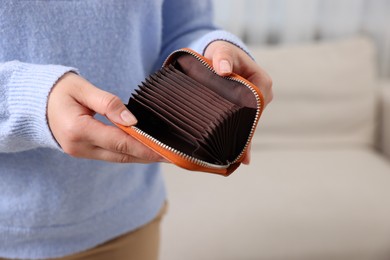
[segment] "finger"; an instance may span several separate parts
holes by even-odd
[[[273,86],[272,79],[266,71],[262,68],[245,53],[241,52],[237,55],[237,59],[235,60],[235,64],[240,64],[240,66],[235,66],[235,70],[234,72],[240,75],[259,87],[264,97],[264,104],[265,106],[272,101],[273,97],[272,84]]]
[[[78,143],[74,150],[74,152],[68,154],[74,157],[81,158],[97,160],[102,160],[111,162],[122,163],[150,163],[150,161],[145,160],[137,158],[127,154],[118,153],[110,151],[100,147],[93,146],[88,143]]]
[[[94,131],[89,131],[89,135],[85,137],[86,140],[96,146],[101,148],[115,153],[126,154],[136,158],[141,161],[156,162],[166,162],[166,160],[161,156],[121,130],[117,128],[112,126],[108,126],[97,120],[91,119],[88,127]]]
[[[252,82],[257,86],[259,87],[263,94],[265,103],[265,106],[271,102],[273,98],[273,92],[272,88],[273,84],[272,79],[267,73],[267,72],[259,67],[258,72],[253,74],[247,79]]]
[[[220,43],[218,48],[213,51],[211,59],[212,59],[213,66],[217,73],[221,76],[228,76],[233,72],[234,60],[234,55],[235,55],[233,50],[229,45],[224,43]]]
[[[249,165],[250,164],[251,156],[251,145],[250,143],[245,153],[244,159],[243,159],[242,163],[246,165]]]
[[[93,157],[97,158],[97,159],[111,162],[122,163],[141,163],[143,164],[150,163],[150,161],[137,158],[127,154],[112,152],[100,147],[95,147],[93,150]]]
[[[87,106],[96,112],[100,114],[105,116],[112,121],[126,126],[135,125],[137,121],[134,115],[129,111],[118,97],[112,94],[107,92],[91,86],[91,87],[87,89],[87,92],[84,97],[87,102]]]
[[[231,66],[231,71],[245,78],[259,87],[263,94],[265,106],[272,101],[273,97],[272,84],[272,80],[270,76],[246,53],[242,50],[236,46],[228,42],[220,41],[215,41],[209,45],[205,51],[205,57],[212,60],[214,67],[218,74],[223,76],[227,76],[231,73],[224,73],[221,68],[224,66],[219,64],[221,64],[222,61],[227,60]]]
[[[108,92],[102,90],[94,86],[87,81],[83,80],[84,82],[78,87],[78,91],[72,93],[73,97],[79,102],[93,111],[105,116],[112,121],[126,126],[134,125],[138,122],[135,117],[126,107],[118,97]]]
[[[131,155],[110,151],[104,148],[99,147],[91,145],[92,144],[85,142],[75,144],[72,149],[66,152],[71,156],[78,158],[92,159],[96,160],[100,160],[112,162],[123,163],[145,163],[158,162],[156,161],[151,161],[135,157]],[[167,160],[163,159],[159,162],[168,162]]]

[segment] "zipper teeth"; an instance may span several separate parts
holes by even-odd
[[[224,77],[229,80],[238,82],[244,85],[251,90],[254,95],[256,99],[258,108],[256,112],[255,119],[252,125],[247,141],[242,150],[233,162],[230,162],[226,165],[218,165],[209,163],[199,159],[195,158],[177,150],[165,144],[146,133],[134,126],[131,127],[139,134],[147,138],[159,146],[172,152],[178,155],[191,162],[200,166],[218,169],[224,169],[228,168],[231,164],[236,163],[241,157],[248,146],[253,135],[255,130],[256,124],[259,118],[262,105],[261,100],[258,94],[254,88],[242,80],[230,77]],[[173,52],[164,60],[163,66],[165,66],[170,57],[174,54],[180,52],[188,53],[194,57],[198,60],[207,68],[215,74],[218,74],[211,65],[201,58],[198,54],[191,51],[187,49],[181,49]]]
[[[146,133],[138,128],[134,126],[131,127],[139,134],[147,138],[153,142],[161,147],[170,151],[178,155],[191,162],[201,166],[204,167],[209,167],[221,169],[225,169],[231,164],[225,165],[218,165],[209,163],[199,159],[195,158],[177,150],[165,144]]]
[[[233,81],[238,82],[244,85],[251,90],[254,95],[256,99],[258,109],[256,111],[255,119],[252,125],[247,141],[242,150],[233,162],[229,163],[231,164],[236,163],[240,158],[241,157],[248,146],[252,137],[253,137],[256,126],[256,124],[260,116],[261,106],[262,108],[261,100],[257,92],[254,88],[244,81],[236,78],[228,77],[224,77],[227,79]],[[172,53],[171,55],[176,53],[179,52],[184,52],[189,54],[193,56],[198,60],[207,68],[215,74],[217,74],[217,73],[214,68],[195,53],[190,51],[190,50],[185,49],[183,50],[178,50]],[[168,57],[163,64],[165,65],[168,59]]]
[[[240,83],[246,86],[251,90],[254,95],[256,99],[258,110],[257,108],[255,118],[254,120],[248,137],[247,141],[242,150],[235,160],[231,163],[236,163],[239,159],[243,155],[245,150],[246,150],[250,143],[251,138],[253,137],[257,122],[258,122],[260,116],[261,106],[262,108],[261,100],[256,90],[248,84],[242,80],[234,78],[228,77],[229,80],[235,81]]]

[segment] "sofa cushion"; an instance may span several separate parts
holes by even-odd
[[[376,102],[376,61],[374,44],[368,39],[360,37],[350,39],[294,46],[260,47],[250,46],[253,55],[257,62],[268,71],[273,79],[275,98],[265,111],[254,139],[254,146],[276,145],[280,146],[335,145],[372,145],[374,141]]]
[[[390,161],[390,81],[382,81],[380,82],[381,90],[381,103],[380,108],[381,106],[380,120],[379,118],[380,124],[380,132],[378,140],[378,146],[380,149],[387,157]]]
[[[352,149],[348,148],[332,149],[304,149],[271,149],[253,152],[251,165],[241,167],[233,174],[227,178],[203,173],[189,172],[172,165],[164,165],[165,175],[169,192],[170,209],[163,223],[163,233],[162,260],[184,259],[189,260],[267,259],[280,260],[303,259],[318,260],[329,259],[336,260],[355,259],[390,259],[389,249],[390,227],[390,205],[387,200],[390,196],[390,163],[378,154],[368,149]]]

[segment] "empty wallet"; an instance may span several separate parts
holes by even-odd
[[[148,77],[131,96],[126,106],[134,114],[138,121],[137,125],[128,127],[116,124],[120,128],[171,162],[185,169],[219,174],[227,176],[237,169],[244,157],[247,148],[250,143],[264,106],[263,95],[255,85],[236,74],[225,77],[219,76],[214,70],[210,61],[201,55],[190,49],[181,49],[172,53],[167,59],[161,69]]]

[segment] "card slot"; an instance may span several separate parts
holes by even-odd
[[[205,103],[206,102],[198,97],[194,92],[190,92],[182,87],[172,90],[170,87],[175,84],[170,80],[166,78],[156,77],[153,76],[152,78],[154,82],[158,83],[165,89],[171,93],[174,91],[183,99],[186,101],[182,102],[186,104],[195,112],[198,113],[206,117],[208,120],[212,120],[219,115],[222,111],[217,109],[209,104]],[[207,107],[205,108],[200,108],[205,106]]]
[[[190,96],[192,98],[189,102],[195,106],[200,106],[201,104],[203,108],[216,113],[214,114],[218,114],[222,112],[226,108],[222,108],[215,105],[215,102],[211,102],[210,100],[205,99],[197,87],[192,85],[188,87],[188,84],[183,84],[183,82],[176,79],[175,80],[168,78],[166,74],[162,73],[158,73],[157,76],[159,80],[158,81],[162,84],[166,86],[173,85],[177,85],[181,86],[177,90],[186,95]]]
[[[227,143],[227,149],[229,157],[228,160],[232,161],[239,155],[236,151],[237,141],[238,132],[239,128],[239,119],[241,116],[241,111],[243,111],[238,108],[240,107],[235,106],[231,117],[229,120],[229,130],[228,134],[229,138],[226,139]]]
[[[204,122],[195,115],[192,114],[185,109],[181,109],[178,105],[174,103],[156,91],[156,89],[149,88],[149,89],[145,88],[145,84],[144,86],[140,86],[140,88],[145,94],[146,98],[151,99],[155,102],[160,106],[171,112],[172,114],[181,118],[185,118],[185,122],[186,122],[199,131],[202,131],[206,125],[205,124]]]
[[[147,79],[145,84],[149,87],[148,91],[152,91],[156,92],[167,99],[171,102],[175,104],[182,109],[193,115],[199,122],[203,127],[208,124],[205,123],[211,120],[201,113],[195,113],[193,109],[192,109],[188,106],[184,105],[188,102],[187,101],[179,95],[169,89],[162,89],[163,87],[157,82],[152,81]]]
[[[211,135],[204,139],[203,143],[200,144],[201,147],[204,146],[204,149],[206,149],[212,153],[215,158],[219,158],[217,159],[221,164],[226,164],[228,156],[227,154],[227,150],[225,146],[225,142],[221,141],[221,136],[219,133],[223,132],[224,125],[219,125],[212,131]]]
[[[160,91],[163,87],[164,88],[164,92],[168,92],[176,98],[176,96],[180,97],[181,101],[188,105],[188,104],[197,105],[198,103],[199,102],[194,102],[194,100],[197,96],[193,93],[188,93],[190,94],[189,96],[187,92],[184,92],[183,87],[181,82],[176,82],[168,80],[168,82],[165,76],[159,73],[155,74],[157,75],[152,75],[151,77],[147,79],[147,82],[151,84],[153,88],[158,88]]]
[[[217,126],[217,127],[211,130],[210,131],[208,136],[204,138],[204,142],[209,148],[217,158],[223,158],[223,150],[219,136],[217,133],[220,126]]]
[[[199,142],[199,146],[197,147],[191,155],[197,158],[202,159],[211,163],[221,165],[225,163],[219,159],[221,158],[218,154],[214,152],[208,144],[202,140],[202,141]]]
[[[235,131],[234,134],[235,136],[234,141],[234,145],[231,149],[231,153],[236,155],[237,156],[243,149],[247,141],[247,138],[249,134],[249,128],[248,130],[247,128],[248,132],[242,127],[240,129],[239,127],[241,123],[241,119],[243,118],[243,111],[244,110],[240,109],[238,115],[236,119]],[[246,135],[241,135],[242,132],[246,132]]]
[[[204,136],[204,138],[208,144],[212,147],[216,154],[218,154],[223,157],[224,150],[226,149],[224,146],[223,139],[224,135],[223,134],[223,129],[225,129],[226,119],[229,116],[222,114],[219,119],[214,121],[212,127],[209,128],[207,132]]]
[[[232,103],[231,102],[229,107],[223,107],[222,110],[219,111],[219,114],[224,114],[228,113],[230,109],[234,106],[236,106]],[[219,108],[221,108],[220,106]]]
[[[186,103],[190,109],[192,109],[194,113],[198,113],[204,116],[209,120],[211,120],[217,116],[220,112],[215,108],[209,104],[205,103],[205,101],[200,99],[199,98],[194,92],[190,92],[185,89],[181,87],[180,88],[173,90],[180,96],[187,101],[184,103]],[[159,83],[167,89],[171,89],[169,88],[175,83],[168,80],[165,77],[164,79],[159,78],[157,82]]]
[[[178,69],[177,70],[174,66],[170,65],[168,68],[164,68],[161,73],[165,73],[168,74],[170,78],[175,79],[175,78],[180,79],[185,81],[190,85],[194,85],[198,87],[199,91],[206,95],[210,97],[220,97],[214,101],[218,103],[224,105],[230,105],[231,102],[223,98],[221,99],[219,94],[215,92],[206,86],[194,79],[189,76]]]
[[[205,85],[212,90],[231,102],[241,107],[247,106],[256,109],[257,107],[257,100],[251,89],[246,86],[243,83],[220,76],[214,72],[209,69],[201,62],[195,57],[191,55],[179,55],[175,61],[171,63],[176,67],[192,78],[201,83]]]
[[[129,110],[133,112],[138,118],[142,118],[137,125],[141,130],[157,138],[164,143],[172,147],[189,155],[196,156],[200,159],[210,162],[214,160],[217,164],[221,164],[210,149],[207,149],[210,147],[204,145],[204,139],[195,138],[179,127],[174,123],[152,108],[135,97],[130,99],[128,106]],[[151,117],[156,121],[156,117],[161,120],[147,126],[146,126]],[[163,121],[164,127],[160,127]]]
[[[228,162],[232,162],[238,155],[235,148],[237,134],[237,130],[239,125],[237,125],[237,119],[240,115],[239,113],[240,111],[236,105],[228,114],[224,115],[224,119],[223,123],[218,126],[214,131],[210,139],[206,141],[210,145],[215,145],[218,153],[216,153],[221,159],[222,157],[224,163]]]
[[[180,109],[179,107],[163,97],[159,95],[157,95],[157,97],[150,94],[143,90],[142,95],[146,98],[154,102],[156,106],[165,111],[169,112],[172,116],[176,117],[185,124],[189,125],[192,127],[201,135],[204,130],[205,126],[205,124],[200,120],[194,116]]]
[[[217,84],[214,80],[203,79],[203,74],[195,73],[190,69],[192,65],[186,68],[177,63],[177,68],[171,65],[150,76],[144,82],[129,101],[128,107],[138,119],[137,127],[163,143],[188,155],[212,163],[222,165],[233,161],[239,155],[246,143],[256,114],[256,108],[245,107],[245,102],[240,101],[241,106],[234,104],[237,98],[223,90],[226,83],[231,91],[235,93],[228,82],[219,78]],[[211,85],[205,87],[201,82]],[[210,77],[209,73],[204,77]],[[183,71],[191,75],[186,75]]]
[[[160,113],[141,101],[135,95],[134,98],[130,98],[129,102],[127,106],[130,111],[138,118],[140,119],[136,126],[140,129],[146,133],[163,142],[171,146],[189,154],[193,152],[197,147],[198,142],[196,138],[188,133],[178,126],[173,122],[165,117]]]
[[[214,118],[214,121],[211,121],[208,126],[207,125],[202,133],[202,136],[204,136],[205,131],[214,129],[221,129],[221,127],[219,127],[225,120],[222,118],[226,115],[222,114],[218,116],[220,117],[218,118]],[[216,141],[214,140],[210,140],[213,141],[213,145],[215,148],[215,150],[219,150],[220,155],[224,149],[220,140],[222,139],[218,138],[220,139]],[[147,89],[144,87],[141,88],[146,90],[144,91],[153,91],[150,87]],[[215,134],[212,136],[217,137],[223,136],[220,133],[219,134]],[[145,95],[146,98],[151,99],[153,99],[147,95]],[[157,100],[152,100],[153,102],[157,102]],[[205,138],[210,138],[206,136]]]
[[[181,71],[175,68],[174,66],[170,65],[169,67],[164,69],[163,71],[164,71],[171,75],[174,74],[174,78],[180,78],[185,81],[190,82],[190,84],[198,86],[199,90],[203,92],[204,94],[209,96],[209,97],[214,99],[214,101],[221,105],[225,107],[230,107],[234,104],[233,103],[226,99],[220,96],[220,95],[201,83],[192,78]]]
[[[225,117],[224,125],[220,127],[220,133],[221,145],[223,148],[223,158],[227,161],[229,160],[228,156],[230,152],[230,146],[229,148],[230,143],[230,139],[233,137],[230,135],[231,125],[231,120],[234,115],[234,111],[231,111],[230,109],[230,113],[226,114]]]
[[[225,148],[223,144],[223,137],[224,139],[223,130],[226,123],[226,115],[221,115],[221,119],[220,117],[221,123],[217,125],[216,126],[213,130],[213,143],[215,143],[216,147],[216,148],[219,152],[222,155]]]
[[[222,144],[224,148],[224,158],[227,160],[229,160],[228,156],[230,152],[231,137],[232,138],[233,138],[231,135],[231,127],[232,119],[234,116],[234,114],[235,110],[233,106],[226,115],[226,117],[224,127],[225,128],[221,129],[223,138],[223,144]]]
[[[237,128],[237,132],[236,136],[237,140],[235,145],[236,149],[235,148],[235,153],[240,153],[246,143],[252,127],[254,119],[256,115],[256,109],[248,107],[242,107],[238,109],[240,110],[240,112],[239,123],[238,121]]]
[[[209,134],[210,133],[205,134],[205,132],[201,133],[202,138],[198,136],[194,139],[205,139],[210,148],[208,149],[219,158],[223,158],[223,162],[230,161],[234,160],[245,144],[245,140],[239,142],[235,139],[240,134],[237,126],[242,125],[235,120],[241,117],[237,116],[238,113],[238,107],[234,106],[232,109],[223,114],[219,115],[219,121],[209,128],[215,133]],[[161,102],[154,97],[150,97],[147,93],[144,98],[149,98],[148,102],[149,101],[154,105]],[[152,91],[149,88],[148,91]]]
[[[229,136],[230,125],[232,113],[228,113],[225,115],[224,126],[219,129],[220,131],[221,146],[223,147],[223,157],[226,161],[227,159],[226,157],[229,152],[229,148],[227,144],[228,143],[228,139],[232,137]],[[231,109],[230,112],[232,112]]]
[[[160,114],[172,122],[180,128],[184,130],[195,138],[201,138],[201,135],[197,129],[195,129],[190,125],[182,121],[181,119],[174,116],[163,108],[158,106],[157,105],[146,98],[142,96],[138,96],[138,100],[139,99],[144,103],[150,106],[155,111],[159,111],[159,115]]]
[[[214,154],[218,154],[219,156],[223,155],[223,152],[224,148],[222,145],[221,138],[219,137],[223,136],[219,133],[220,134],[209,134],[214,130],[215,133],[215,129],[220,130],[221,128],[219,125],[223,124],[225,120],[222,118],[226,115],[222,114],[219,114],[218,117],[209,122],[207,127],[203,131],[202,135],[207,141],[210,147]],[[159,84],[155,82],[151,82],[154,84],[149,85],[150,88],[148,89],[150,92],[152,87],[156,88],[155,84]],[[155,89],[153,90],[160,91],[161,91],[161,89]],[[218,137],[217,141],[216,137]]]
[[[139,96],[143,98],[143,102],[148,104],[157,111],[158,111],[167,118],[174,122],[180,127],[187,131],[189,133],[196,137],[201,137],[201,131],[200,133],[201,128],[196,125],[191,123],[186,117],[182,115],[177,113],[175,114],[174,110],[169,108],[170,107],[166,106],[162,103],[158,104],[158,100],[151,96],[145,93],[142,93],[143,96]]]
[[[164,70],[160,72],[169,79],[175,82],[180,82],[187,91],[199,93],[197,96],[202,97],[201,100],[208,104],[210,104],[216,107],[221,110],[224,110],[232,106],[227,100],[227,102],[216,93],[211,90],[207,92],[208,88],[204,86],[198,82],[189,77],[173,67],[172,66],[172,70]]]

